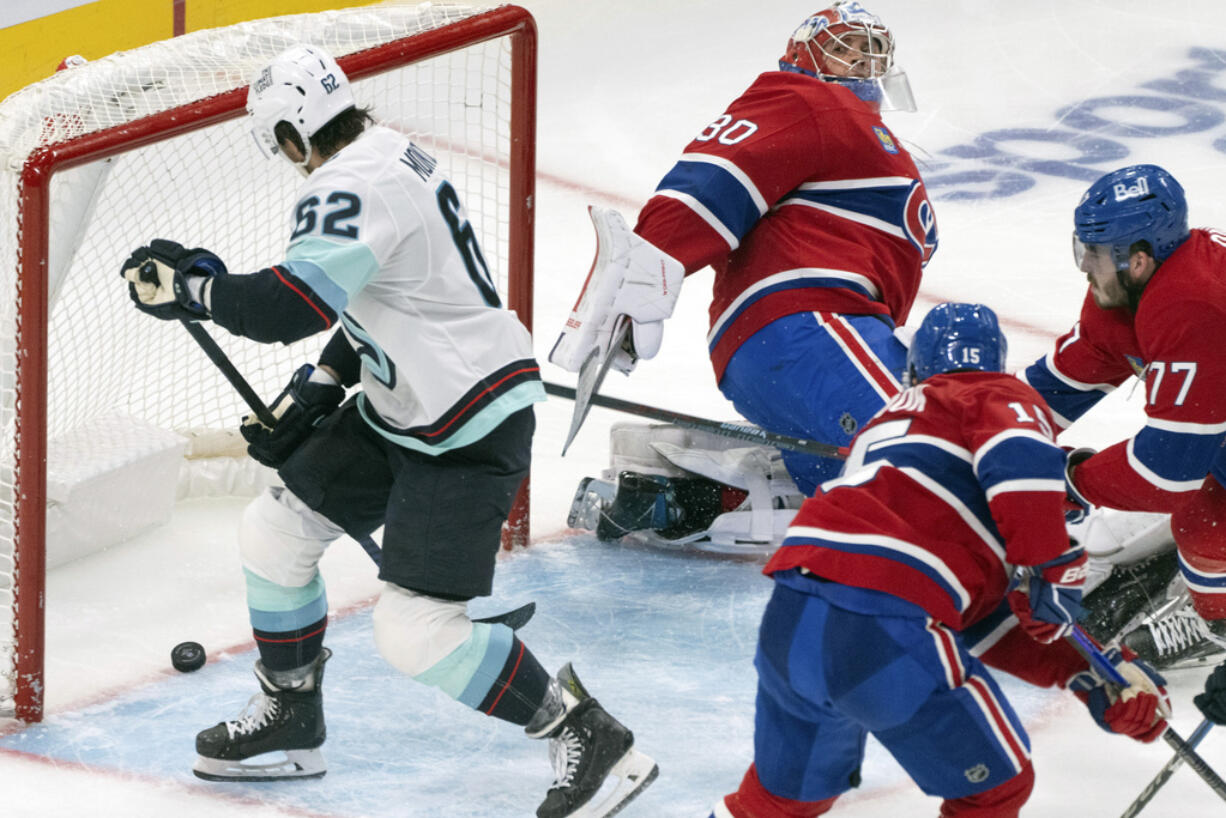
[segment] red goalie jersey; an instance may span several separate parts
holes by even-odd
[[[770,72],[761,75],[725,112],[693,140],[640,213],[635,232],[681,262],[689,274],[709,264],[716,270],[708,345],[718,380],[736,347],[762,327],[783,316],[808,311],[883,315],[899,325],[905,322],[917,292],[923,268],[937,246],[937,231],[932,208],[915,164],[872,107],[841,86],[796,73]]]
[[[1057,341],[1055,350],[1028,368],[1026,378],[1053,408],[1057,421],[1066,427],[1132,374],[1144,378],[1146,423],[1132,438],[1113,445],[1078,466],[1076,484],[1090,502],[1120,509],[1172,512],[1193,496],[1211,470],[1226,483],[1222,445],[1226,435],[1226,238],[1226,233],[1198,229],[1166,260],[1147,283],[1134,317],[1127,309],[1102,310],[1088,294],[1077,325]]]

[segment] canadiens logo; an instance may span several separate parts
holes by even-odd
[[[903,217],[903,226],[906,237],[922,254],[922,264],[926,265],[937,247],[938,237],[934,211],[928,199],[923,183],[917,180],[913,184],[907,196]]]
[[[890,154],[899,154],[899,149],[892,136],[886,128],[875,125],[872,129],[878,138],[883,148]]]

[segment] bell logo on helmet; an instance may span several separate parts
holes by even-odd
[[[1136,185],[1130,186],[1124,182],[1116,183],[1113,187],[1114,198],[1116,202],[1121,202],[1130,199],[1141,198],[1148,195],[1150,191],[1148,177],[1141,177],[1136,180]]]

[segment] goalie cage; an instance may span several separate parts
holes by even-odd
[[[234,272],[251,272],[282,257],[290,208],[302,177],[286,162],[263,159],[244,122],[247,81],[268,60],[295,42],[317,43],[332,52],[352,80],[359,105],[372,106],[376,120],[403,130],[438,159],[463,198],[506,303],[531,331],[536,67],[536,26],[529,12],[516,6],[481,7],[426,4],[352,9],[277,17],[188,34],[59,72],[12,95],[0,107],[0,436],[0,715],[38,722],[44,707],[44,626],[49,472],[54,479],[56,463],[100,458],[102,470],[148,453],[110,453],[125,435],[81,430],[154,427],[168,434],[233,429],[247,409],[178,323],[145,320],[134,312],[117,274],[130,250],[160,236],[216,251]],[[260,395],[274,396],[299,363],[313,359],[325,337],[277,348],[215,333],[217,340]],[[527,480],[504,532],[504,545],[527,543]],[[69,446],[74,435],[88,442],[84,451]]]

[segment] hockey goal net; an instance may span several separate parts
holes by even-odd
[[[56,561],[57,535],[89,537],[115,524],[132,526],[133,511],[118,506],[135,492],[164,490],[140,478],[164,474],[167,458],[184,461],[211,430],[232,431],[247,407],[178,323],[150,320],[135,312],[117,275],[130,251],[158,236],[214,250],[233,272],[251,272],[281,259],[290,226],[289,213],[302,178],[287,162],[264,160],[243,121],[247,82],[270,58],[296,42],[319,44],[334,54],[353,82],[356,97],[380,122],[401,129],[437,158],[462,196],[506,303],[531,330],[532,199],[535,131],[535,26],[528,12],[517,7],[424,6],[374,7],[273,18],[193,33],[68,69],[18,92],[0,104],[0,640],[0,714],[37,722],[44,707],[43,653],[46,567]],[[256,392],[270,400],[300,363],[312,360],[326,336],[284,347],[259,345],[213,330],[213,335]],[[526,485],[507,529],[515,542],[527,539]],[[120,474],[125,491],[106,493],[107,474]]]

